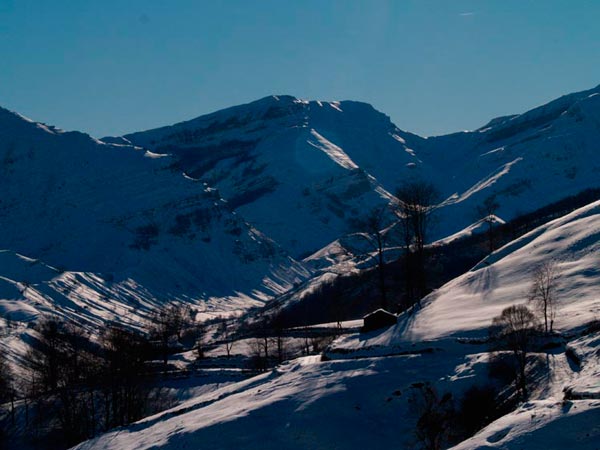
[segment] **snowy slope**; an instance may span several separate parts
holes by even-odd
[[[380,345],[399,345],[427,341],[433,341],[450,337],[485,337],[492,320],[507,306],[526,303],[533,272],[542,262],[555,261],[560,272],[557,294],[559,301],[555,328],[560,331],[570,330],[599,318],[600,304],[600,200],[540,227],[496,251],[471,270],[443,286],[423,299],[421,308],[414,314],[408,313],[402,316],[397,326],[370,339],[354,336],[338,343],[338,348],[356,348]]]
[[[420,163],[408,145],[422,139],[399,130],[390,122],[389,118],[366,104],[355,102],[307,102],[288,96],[272,96],[244,105],[231,108],[168,127],[127,135],[127,140],[156,152],[172,154],[178,158],[181,170],[214,186],[230,205],[296,257],[308,255],[353,229],[352,222],[375,206],[387,202],[402,178],[419,171]]]
[[[600,400],[590,399],[563,400],[565,389],[584,397],[599,395],[600,365],[600,333],[596,330],[577,337],[583,326],[598,318],[600,274],[600,202],[596,202],[539,228],[499,250],[471,271],[451,282],[426,299],[423,308],[401,318],[398,325],[385,330],[339,338],[328,352],[329,362],[313,357],[301,358],[287,363],[268,373],[196,398],[175,408],[76,446],[80,450],[212,448],[274,449],[387,448],[412,448],[416,443],[414,430],[417,416],[412,398],[420,383],[431,382],[440,394],[450,391],[456,400],[469,387],[487,382],[487,346],[471,342],[457,341],[458,337],[483,336],[493,317],[505,306],[522,302],[531,270],[536,263],[553,257],[559,262],[562,273],[557,327],[570,337],[568,345],[581,361],[576,367],[561,349],[540,354],[546,369],[533,377],[531,399],[456,447],[462,449],[489,448],[563,448],[574,443],[581,449],[596,449],[600,430],[597,426],[600,409]]]
[[[496,214],[505,221],[591,187],[600,187],[600,86],[593,89],[565,96],[523,114],[494,120],[480,130],[430,138],[420,150],[419,157],[428,162],[440,173],[445,173],[445,178],[437,180],[446,200],[447,207],[441,210],[438,237],[443,237],[466,227],[474,221],[476,208],[488,195],[495,195],[500,206]]]
[[[495,421],[471,438],[453,448],[463,450],[479,448],[524,449],[549,449],[560,448],[597,449],[600,441],[600,350],[600,332],[595,332],[570,342],[567,346],[576,353],[582,364],[578,366],[567,360],[563,354],[549,355],[548,362],[550,368],[549,385],[533,400],[523,404],[513,412]],[[563,399],[563,393],[566,389],[577,394],[578,399]]]
[[[338,102],[303,101],[289,96],[273,96],[167,127],[130,134],[121,139],[160,153],[173,154],[179,162],[179,169],[216,187],[230,205],[296,257],[304,257],[320,249],[352,229],[353,220],[389,198],[404,181],[421,178],[432,182],[441,193],[438,224],[432,237],[440,239],[463,230],[478,219],[476,209],[488,195],[495,195],[500,205],[498,217],[507,220],[588,188],[600,186],[600,156],[597,143],[600,139],[600,87],[587,91],[568,95],[523,114],[495,119],[481,129],[425,139],[399,129],[383,114],[364,103],[348,101]]]
[[[311,357],[300,359],[282,366],[272,372],[198,397],[170,410],[80,444],[77,450],[124,450],[200,448],[213,449],[233,448],[244,449],[310,449],[420,448],[414,434],[416,418],[411,401],[415,383],[422,380],[437,381],[437,388],[459,394],[473,384],[485,380],[484,354],[465,356],[445,353],[435,355],[404,356],[324,362],[319,362]],[[577,448],[593,450],[599,436],[597,422],[600,412],[600,400],[585,400],[563,406],[560,401],[533,401],[495,422],[474,437],[459,445],[456,449],[495,448],[563,448],[570,443],[577,442]]]
[[[167,300],[192,300],[233,297],[240,297],[251,303],[285,291],[295,282],[306,277],[310,273],[275,243],[237,214],[231,211],[215,190],[172,169],[172,159],[151,153],[138,147],[107,144],[76,132],[65,132],[32,121],[0,108],[0,228],[0,248],[40,260],[62,273],[84,273],[97,280],[83,282],[98,287],[92,288],[93,296],[104,290],[110,298],[112,285],[130,285],[132,301],[139,301],[145,296]],[[5,253],[0,264],[0,277],[22,283],[31,274],[22,271],[21,262]]]
[[[91,292],[111,291],[113,284],[133,284],[131,297],[211,301],[222,309],[236,309],[284,292],[313,272],[344,261],[343,238],[372,207],[384,204],[403,180],[421,177],[432,181],[443,193],[434,238],[450,237],[476,223],[475,207],[490,193],[498,196],[500,221],[599,184],[600,88],[583,92],[569,95],[523,114],[495,119],[479,130],[425,139],[398,129],[386,116],[365,103],[304,101],[288,96],[273,96],[167,127],[99,141],[79,132],[64,132],[0,108],[0,227],[0,248],[40,260],[64,273],[77,273],[102,280]],[[4,274],[12,267],[0,264],[0,275],[17,283],[23,281]],[[3,287],[8,298],[18,297],[13,287]],[[342,267],[354,268],[354,261],[346,261]],[[311,255],[304,264],[296,260]]]
[[[408,448],[414,439],[412,431],[415,421],[410,415],[409,398],[416,373],[426,373],[433,377],[443,376],[450,365],[463,362],[462,357],[455,355],[447,361],[426,357],[375,358],[347,361],[319,362],[317,357],[302,358],[286,364],[271,372],[194,399],[178,407],[79,445],[78,450],[180,449],[190,448],[223,449],[227,448],[250,449],[321,449]],[[454,383],[457,389],[461,382]]]

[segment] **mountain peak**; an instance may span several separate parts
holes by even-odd
[[[0,129],[6,129],[10,135],[20,131],[25,132],[33,132],[33,130],[42,131],[51,134],[60,134],[65,132],[62,129],[49,125],[35,121],[23,115],[0,106]]]
[[[576,92],[564,95],[534,108],[523,113],[498,117],[491,120],[485,125],[474,131],[479,132],[489,132],[494,140],[498,136],[505,137],[531,127],[542,127],[556,119],[576,104],[596,94],[600,93],[600,85],[590,89]]]

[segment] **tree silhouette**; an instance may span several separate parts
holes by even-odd
[[[533,339],[540,329],[539,323],[534,313],[524,305],[514,305],[504,309],[500,315],[493,319],[491,331],[491,334],[495,341],[502,346],[506,346],[513,352],[518,370],[517,379],[517,383],[523,399],[527,398],[527,389],[526,370],[527,356]]]
[[[425,181],[406,182],[396,193],[397,202],[395,208],[401,230],[402,239],[406,257],[406,270],[405,279],[407,296],[412,303],[418,300],[427,293],[427,281],[425,248],[431,229],[432,219],[436,204],[439,198],[439,193],[433,184]]]
[[[529,294],[529,301],[533,303],[536,307],[542,313],[544,321],[544,329],[545,333],[552,332],[556,311],[555,311],[557,299],[556,292],[558,284],[559,273],[557,264],[554,262],[545,262],[536,268],[532,276],[532,283]]]

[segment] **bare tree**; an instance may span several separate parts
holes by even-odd
[[[195,347],[197,354],[197,359],[201,359],[205,358],[205,354],[206,340],[207,331],[205,323],[199,322],[195,328],[196,339],[195,343]]]
[[[154,327],[156,333],[166,335],[169,337],[175,336],[180,340],[184,330],[189,326],[190,320],[192,314],[189,305],[170,303],[157,308],[152,315],[152,320]]]
[[[355,235],[369,244],[369,254],[374,252],[377,262],[378,282],[381,298],[381,304],[382,308],[387,309],[388,305],[386,283],[385,264],[386,265],[384,252],[388,237],[389,228],[386,228],[386,224],[389,220],[388,214],[390,206],[386,205],[382,207],[373,209],[364,219],[356,222],[355,227],[362,231]]]
[[[226,317],[222,317],[220,322],[219,329],[223,343],[224,343],[226,352],[227,358],[230,358],[232,349],[234,344],[233,337]]]
[[[159,343],[163,361],[163,366],[166,368],[168,364],[168,357],[171,352],[170,343],[171,339],[176,338],[180,340],[185,329],[189,326],[191,315],[191,310],[189,305],[184,305],[172,303],[163,305],[154,311],[151,319],[150,336]]]
[[[339,284],[334,280],[331,285],[329,292],[330,313],[333,320],[336,324],[336,332],[342,331],[342,322],[346,317],[347,309],[344,295],[341,288]],[[385,295],[382,291],[383,299],[385,299]]]
[[[415,432],[417,439],[422,443],[424,448],[428,450],[439,450],[448,446],[450,439],[453,426],[452,422],[455,414],[453,398],[449,392],[440,397],[436,390],[432,387],[430,383],[424,383],[412,396],[411,401],[419,414]]]
[[[517,384],[521,392],[522,398],[527,398],[527,389],[526,370],[527,356],[533,339],[540,329],[539,323],[533,312],[524,305],[514,305],[504,309],[500,315],[494,318],[492,323],[491,334],[495,341],[500,344],[507,347],[513,352],[517,366],[518,371],[517,378]]]
[[[497,211],[500,206],[496,199],[495,193],[484,199],[483,203],[477,207],[477,212],[479,216],[487,225],[488,249],[491,254],[495,249],[495,243],[494,224],[496,220],[495,216]]]
[[[84,375],[83,358],[83,350],[85,338],[81,329],[73,325],[54,319],[47,319],[36,325],[38,333],[33,345],[25,357],[28,369],[39,385],[42,391],[52,391],[79,382]]]
[[[8,364],[5,357],[4,352],[0,352],[0,402],[3,403],[11,396],[12,388],[12,373]]]
[[[10,412],[11,416],[11,424],[15,426],[15,408],[14,404],[15,396],[13,382],[13,374],[2,350],[0,352],[0,405],[10,400],[11,408]],[[3,435],[3,431],[0,427],[0,446],[1,446]]]
[[[311,331],[309,327],[310,326],[304,326],[302,329],[303,334],[302,349],[302,354],[305,355],[309,355],[310,353],[310,341]]]
[[[267,317],[261,319],[257,325],[257,336],[262,344],[262,348],[264,353],[265,362],[269,361],[269,354],[270,340],[271,342],[270,335],[271,330],[269,322]]]
[[[542,264],[536,268],[532,276],[532,282],[528,298],[542,314],[544,319],[544,329],[545,333],[552,332],[556,311],[555,312],[557,300],[556,292],[558,284],[559,272],[558,267],[556,262],[550,261]]]
[[[405,277],[407,296],[412,302],[419,299],[427,293],[426,259],[425,246],[429,237],[435,206],[439,198],[439,193],[433,184],[423,181],[416,181],[404,184],[397,192],[396,215],[398,216],[406,258],[406,272]]]
[[[261,372],[266,370],[267,366],[267,359],[263,353],[264,349],[264,345],[261,337],[255,337],[250,341],[251,357],[251,365],[252,369],[256,370]]]
[[[101,388],[104,395],[104,425],[106,429],[127,424],[142,417],[148,406],[150,389],[148,377],[149,371],[148,362],[151,358],[151,345],[143,336],[120,327],[111,327],[102,335],[101,342],[104,362],[100,379]]]
[[[61,329],[63,324],[55,320],[45,320],[37,325],[38,337],[26,355],[26,363],[32,377],[40,387],[41,391],[53,390],[57,388],[59,383],[60,375],[61,362],[63,358],[63,337]]]
[[[33,417],[35,426],[41,430],[58,427],[62,441],[67,446],[71,446],[93,435],[95,428],[94,397],[93,386],[98,370],[97,357],[94,353],[95,349],[81,328],[53,319],[47,319],[36,326],[38,333],[26,360],[29,371],[27,379],[32,381],[23,386],[25,393],[26,422],[29,422],[29,400],[35,400],[36,411]],[[40,408],[45,409],[52,408],[53,412],[52,418],[42,413]]]
[[[287,342],[284,336],[285,327],[285,323],[284,318],[280,310],[277,310],[274,314],[271,320],[271,324],[275,337],[275,341],[277,352],[277,358],[279,363],[283,362],[287,356],[286,354],[288,350],[287,346]]]

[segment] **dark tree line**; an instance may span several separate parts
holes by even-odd
[[[81,329],[76,326],[50,319],[38,325],[38,336],[27,356],[28,379],[24,394],[26,400],[34,405],[37,421],[44,420],[43,410],[52,411],[57,424],[49,423],[50,428],[54,428],[62,443],[69,446],[93,436],[99,431],[103,431],[130,423],[143,417],[148,412],[152,373],[151,361],[155,352],[147,338],[140,334],[115,326],[109,327],[101,336],[98,343],[92,343]],[[27,410],[26,419],[31,416]]]
[[[24,363],[25,374],[16,378],[5,359],[4,355],[0,355],[0,402],[5,404],[6,415],[2,422],[7,427],[16,426],[15,417],[18,413],[19,425],[24,425],[33,444],[39,447],[67,448],[106,430],[131,423],[161,408],[165,399],[156,394],[156,368],[153,361],[161,352],[146,335],[116,326],[109,326],[93,341],[81,327],[55,319],[45,319],[34,326],[35,330]]]
[[[428,293],[428,275],[427,265],[428,261],[426,245],[429,239],[433,221],[433,216],[440,194],[432,183],[421,181],[404,184],[397,192],[396,196],[398,203],[396,207],[396,212],[399,222],[402,243],[405,250],[405,307],[419,302],[421,298]]]
[[[193,313],[189,305],[170,303],[156,309],[151,316],[151,323],[149,331],[150,338],[160,352],[163,363],[163,368],[166,369],[169,355],[174,351],[175,343],[181,341],[185,333],[189,331],[192,327],[193,319]]]
[[[159,374],[167,367],[168,358],[183,340],[203,355],[205,328],[196,325],[193,312],[187,305],[166,304],[151,313],[150,324],[143,333],[111,324],[93,338],[77,325],[52,318],[43,320],[35,324],[24,363],[25,375],[19,377],[18,384],[3,355],[0,355],[0,402],[12,404],[8,414],[12,417],[2,422],[15,425],[15,401],[18,401],[20,417],[37,447],[66,448],[109,429],[131,423],[163,408],[169,399],[162,395],[157,383]]]
[[[386,205],[379,208],[373,209],[364,220],[356,221],[354,227],[362,231],[355,235],[363,239],[368,245],[368,252],[374,252],[376,259],[376,268],[378,276],[378,287],[380,295],[381,307],[385,309],[389,307],[386,279],[386,271],[385,248],[390,239],[390,225],[388,216],[390,208]]]
[[[464,391],[460,397],[456,398],[449,392],[441,394],[431,383],[415,383],[412,387],[412,391],[409,402],[416,416],[415,437],[420,447],[429,450],[437,450],[450,447],[463,441],[514,408],[514,404],[504,400],[497,386],[491,384],[473,385]]]
[[[439,200],[439,193],[432,183],[421,181],[406,182],[396,193],[395,199],[387,205],[372,210],[363,220],[357,221],[353,227],[361,231],[354,234],[368,243],[368,252],[373,254],[376,261],[377,280],[380,297],[380,306],[385,309],[396,308],[391,302],[387,277],[391,275],[388,270],[385,252],[386,247],[390,244],[399,242],[404,250],[404,273],[402,277],[404,281],[404,299],[401,309],[408,308],[417,302],[428,293],[428,255],[426,246],[431,231],[436,204]],[[391,220],[395,216],[396,221]]]

